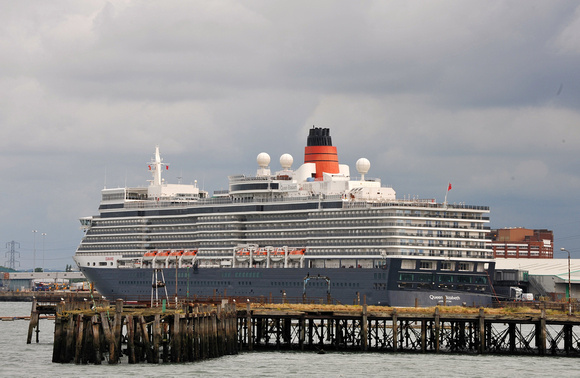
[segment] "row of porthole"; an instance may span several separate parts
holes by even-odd
[[[105,262],[99,262],[99,266],[107,266],[107,263]],[[87,266],[91,266],[91,262],[87,262]],[[92,266],[96,266],[96,262],[92,262]],[[110,266],[113,266],[113,262],[110,262]]]

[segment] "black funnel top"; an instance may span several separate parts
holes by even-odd
[[[331,136],[330,135],[329,128],[319,128],[313,127],[310,131],[307,140],[307,146],[332,146]]]

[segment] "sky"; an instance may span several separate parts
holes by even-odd
[[[580,4],[576,1],[493,0],[479,1],[348,0],[286,1],[159,1],[102,0],[4,1],[0,15],[0,171],[3,183],[0,204],[0,265],[7,265],[10,242],[15,241],[19,269],[30,269],[34,265],[51,269],[73,264],[72,257],[83,235],[77,218],[97,214],[102,187],[146,185],[150,177],[147,167],[157,144],[169,168],[164,177],[168,183],[194,183],[211,192],[227,188],[229,174],[255,174],[257,154],[270,153],[272,170],[280,169],[279,156],[290,152],[296,169],[302,162],[306,137],[311,126],[329,128],[341,163],[351,165],[351,175],[356,176],[355,161],[364,156],[372,165],[366,177],[375,177],[396,190],[399,198],[433,198],[443,202],[449,181],[448,202],[490,206],[491,228],[518,227],[553,229],[557,257],[568,256],[559,249],[564,246],[580,259],[580,44]]]

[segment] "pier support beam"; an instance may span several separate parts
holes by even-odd
[[[439,353],[440,349],[440,336],[441,332],[440,325],[440,320],[439,307],[435,307],[434,320],[434,325],[435,331],[433,336],[434,340],[434,348],[436,353]]]
[[[485,350],[486,343],[486,339],[485,324],[484,309],[480,307],[479,311],[478,322],[478,334],[479,338],[478,349],[478,353],[483,354]]]
[[[368,350],[368,324],[367,311],[366,296],[363,296],[364,303],[362,307],[362,311],[361,338],[361,348],[364,352]]]
[[[545,308],[542,308],[540,320],[536,330],[537,340],[537,344],[540,356],[541,355],[545,355],[546,353],[546,317]]]
[[[251,312],[250,303],[247,303],[246,314],[247,335],[247,338],[248,350],[252,351],[253,349],[253,345],[252,324],[252,319]]]
[[[394,308],[391,315],[392,319],[392,334],[393,352],[397,352],[398,348],[398,327],[397,312]]]

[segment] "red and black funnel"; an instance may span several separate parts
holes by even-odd
[[[331,137],[328,128],[311,128],[307,140],[307,145],[305,148],[305,152],[304,163],[316,163],[316,179],[322,179],[323,175],[323,172],[334,174],[339,173],[339,168],[337,152],[337,148],[332,145]]]

